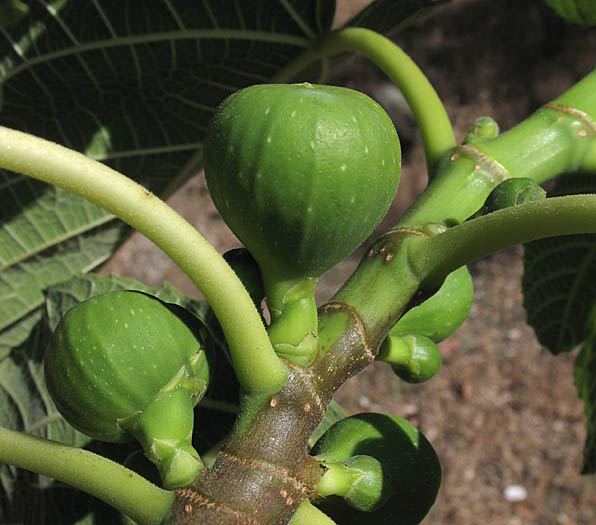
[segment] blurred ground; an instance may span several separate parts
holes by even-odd
[[[419,426],[436,448],[443,466],[443,483],[437,503],[424,523],[463,525],[588,525],[596,523],[596,478],[579,476],[584,435],[584,415],[571,378],[574,355],[553,357],[539,347],[530,328],[526,327],[520,288],[522,248],[514,248],[472,265],[476,294],[471,316],[457,333],[441,345],[445,365],[437,377],[427,384],[413,386],[398,382],[387,365],[375,365],[348,383],[337,397],[350,413],[379,410],[409,418]],[[461,141],[469,124],[480,115],[493,115],[504,131],[554,97],[592,69],[596,63],[596,31],[569,26],[552,15],[540,1],[457,0],[420,21],[395,39],[424,70],[444,101]],[[424,156],[417,133],[398,93],[375,67],[360,58],[351,59],[329,82],[346,85],[371,94],[384,105],[395,121],[402,140],[404,159],[399,194],[385,224],[394,222],[425,185]],[[156,248],[136,234],[103,271],[114,271],[154,285],[166,280],[191,295],[198,295],[192,284]],[[201,175],[181,188],[169,201],[222,252],[238,245],[211,204]],[[320,292],[321,302],[330,296],[357,264],[359,253],[347,259],[325,277]],[[509,502],[504,495],[506,487],[522,485],[528,496],[520,502]],[[365,1],[339,1],[338,20],[344,19]]]

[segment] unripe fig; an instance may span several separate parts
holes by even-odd
[[[211,196],[223,219],[256,259],[260,269],[271,319],[269,334],[274,349],[282,356],[304,366],[311,364],[318,352],[317,319],[314,289],[318,278],[362,243],[380,222],[393,200],[399,181],[401,153],[398,137],[390,118],[378,104],[364,94],[345,88],[305,84],[254,85],[234,93],[218,108],[210,124],[204,146],[205,175]]]
[[[398,336],[413,334],[425,336],[436,342],[444,340],[455,332],[468,316],[473,300],[473,283],[470,275],[466,267],[461,267],[448,275],[439,290],[426,300],[408,311],[401,317],[390,332],[391,335]]]
[[[333,425],[318,441],[310,453],[324,464],[341,464],[356,456],[366,455],[377,459],[382,467],[385,489],[390,493],[387,502],[378,509],[363,515],[349,508],[341,498],[330,496],[317,502],[323,511],[337,522],[346,525],[361,523],[363,516],[377,524],[412,525],[420,523],[435,501],[441,481],[441,470],[439,461],[433,448],[423,435],[409,421],[393,416],[376,413],[362,413],[345,419]],[[334,493],[328,489],[324,495]],[[324,473],[321,483],[326,482]],[[342,492],[341,488],[335,494]]]
[[[205,393],[209,379],[209,367],[198,336],[198,319],[176,305],[168,305],[149,295],[133,291],[116,291],[94,297],[78,304],[66,313],[58,325],[49,343],[44,359],[45,377],[48,390],[61,414],[75,428],[95,439],[115,442],[139,439],[147,456],[158,466],[165,486],[180,486],[191,482],[202,466],[199,457],[190,444],[190,436],[193,425],[193,408]],[[159,447],[166,442],[169,446],[167,453]]]
[[[390,334],[382,344],[376,359],[390,364],[398,377],[409,383],[420,383],[432,378],[439,371],[442,360],[440,352],[435,342],[427,337],[413,334],[400,336]]]
[[[463,143],[464,144],[484,142],[498,136],[499,132],[499,124],[491,117],[486,116],[478,118],[469,126],[467,135]]]
[[[482,209],[480,210],[479,215],[483,215],[489,213],[510,207],[541,200],[546,198],[546,191],[537,184],[533,179],[527,178],[513,178],[506,180],[497,186],[488,196]]]
[[[341,463],[323,463],[326,471],[318,487],[319,494],[323,496],[332,494],[341,496],[349,506],[357,510],[370,512],[384,505],[391,495],[391,489],[382,465],[376,458],[365,455],[356,455]]]
[[[362,93],[345,88],[305,84],[255,85],[234,93],[219,107],[210,124],[205,143],[205,174],[211,196],[223,219],[258,261],[265,278],[271,273],[286,279],[318,277],[363,242],[384,216],[396,192],[400,171],[400,149],[398,137],[390,118],[378,104]]]

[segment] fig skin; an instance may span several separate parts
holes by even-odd
[[[48,345],[44,359],[44,371],[48,390],[61,414],[73,427],[95,439],[111,442],[131,441],[133,437],[123,429],[121,422],[141,411],[160,391],[179,374],[182,366],[193,372],[192,385],[187,384],[187,389],[194,390],[193,401],[196,404],[206,389],[209,378],[208,365],[196,329],[189,326],[192,319],[175,314],[177,305],[167,305],[156,298],[137,291],[115,291],[93,297],[78,304],[67,312],[57,327]]]
[[[205,174],[210,193],[217,208],[227,224],[258,261],[267,290],[268,282],[318,277],[360,245],[379,223],[387,211],[397,190],[401,158],[399,140],[391,119],[377,103],[362,93],[346,88],[305,84],[259,85],[248,87],[233,94],[218,108],[210,124],[205,142]]]

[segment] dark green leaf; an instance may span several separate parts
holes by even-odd
[[[29,11],[29,7],[25,3],[18,0],[0,0],[0,28],[8,28],[18,23]]]
[[[345,25],[350,26],[364,27],[372,29],[387,36],[393,36],[419,17],[442,4],[450,2],[450,0],[375,0],[361,11],[349,20]]]
[[[308,444],[311,449],[322,435],[335,423],[347,417],[347,413],[343,409],[340,404],[332,400],[329,405],[324,418],[310,438]]]
[[[5,23],[0,36],[0,113],[3,125],[25,131],[75,149],[105,163],[162,195],[167,194],[180,182],[197,171],[201,161],[201,145],[208,120],[218,103],[234,91],[249,84],[267,82],[275,73],[310,45],[310,41],[329,28],[336,8],[333,0],[274,0],[185,2],[178,0],[163,2],[101,2],[67,0],[52,5],[33,1],[25,12]],[[43,290],[78,273],[89,271],[108,259],[129,231],[109,214],[72,194],[0,169],[0,273],[0,356],[24,341],[38,319]]]
[[[592,474],[596,473],[596,316],[594,316],[596,309],[594,309],[591,316],[592,332],[590,336],[584,343],[574,363],[574,380],[580,398],[584,403],[584,408],[586,419],[586,427],[587,431],[582,468],[582,474]]]
[[[596,235],[574,235],[538,240],[524,246],[524,274],[522,282],[527,321],[534,329],[539,342],[555,354],[573,349],[586,338],[585,324],[596,295],[596,283],[593,277],[596,273]],[[596,179],[589,175],[566,175],[560,179],[550,196],[596,192]]]

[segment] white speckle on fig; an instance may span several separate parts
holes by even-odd
[[[340,167],[341,171],[346,171],[347,167],[347,165],[346,164],[342,164]]]

